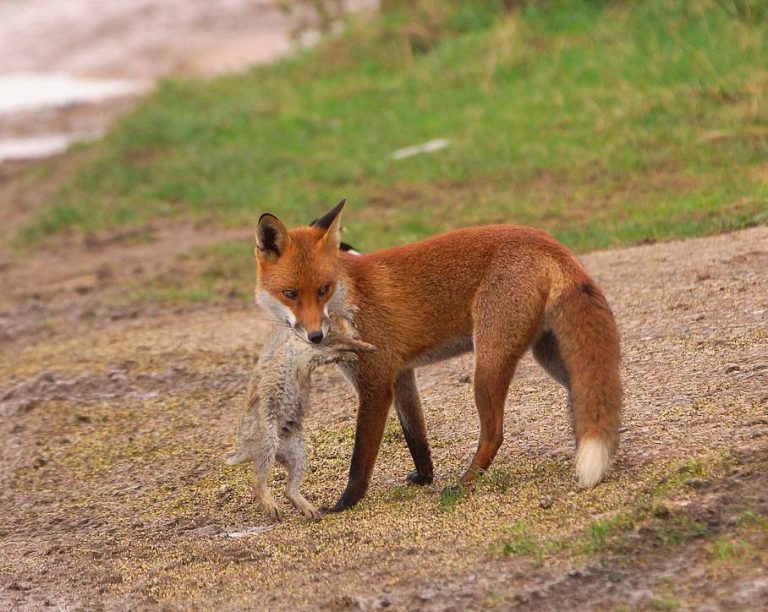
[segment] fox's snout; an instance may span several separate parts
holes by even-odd
[[[317,331],[308,332],[307,336],[309,341],[315,344],[319,344],[324,339],[325,335],[321,329]]]
[[[296,317],[292,325],[293,331],[303,340],[311,344],[320,344],[327,337],[330,330],[330,319],[326,316],[321,316],[319,319],[309,323],[305,320]]]

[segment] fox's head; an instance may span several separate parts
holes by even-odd
[[[330,329],[328,306],[337,289],[338,261],[341,212],[345,203],[343,199],[338,205],[311,226],[289,229],[275,216],[269,213],[261,215],[256,233],[256,254],[257,271],[256,300],[266,310],[281,322],[288,324],[304,340],[313,343],[320,343],[326,336]]]

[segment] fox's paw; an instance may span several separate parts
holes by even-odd
[[[422,486],[431,484],[433,481],[433,474],[421,474],[417,471],[413,471],[407,475],[406,479],[408,483],[415,485]]]

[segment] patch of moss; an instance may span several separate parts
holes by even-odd
[[[392,444],[401,444],[405,442],[402,428],[397,418],[391,415],[387,422],[383,437],[383,444],[391,445]]]
[[[418,488],[414,486],[402,485],[396,485],[390,489],[389,496],[393,502],[404,502],[413,500],[418,496],[419,492]]]
[[[459,484],[449,486],[443,489],[439,497],[440,509],[444,512],[453,512],[459,503],[466,498],[468,493],[465,487]]]
[[[554,540],[540,537],[533,535],[529,526],[523,523],[518,523],[509,528],[511,536],[504,543],[501,548],[501,552],[505,555],[523,555],[531,557],[536,564],[540,564],[544,561],[545,557],[555,552],[560,549],[561,543]]]
[[[678,598],[674,596],[665,596],[661,597],[657,596],[651,599],[650,603],[650,607],[654,610],[670,611],[679,609],[681,604]]]

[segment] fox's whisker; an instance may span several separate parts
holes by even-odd
[[[292,326],[286,321],[265,313],[256,315],[256,319],[262,321],[266,321],[272,323],[277,326],[285,328],[291,328]]]

